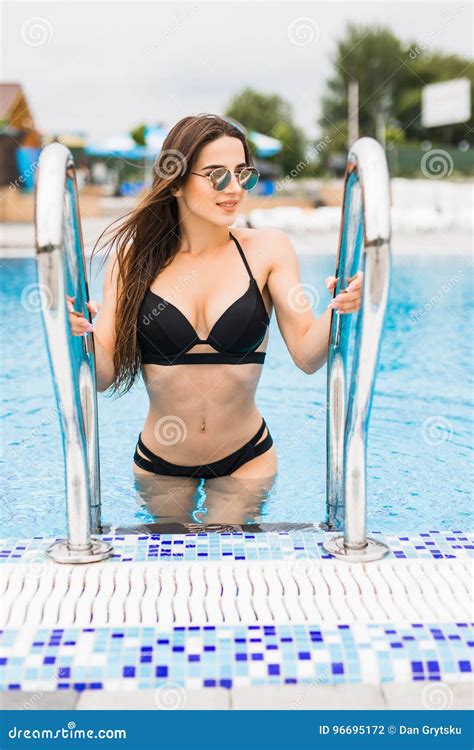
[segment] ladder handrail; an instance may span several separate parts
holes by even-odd
[[[73,336],[70,327],[66,295],[75,296],[75,307],[88,316],[86,303],[89,299],[85,257],[81,228],[74,161],[71,152],[61,143],[52,143],[44,148],[40,154],[35,189],[35,243],[42,318],[54,390],[60,420],[65,472],[68,540],[55,543],[48,551],[57,562],[86,562],[107,557],[111,552],[111,546],[91,537],[91,533],[101,533],[101,511],[97,396],[93,339],[91,335],[85,337]]]
[[[347,278],[355,274],[359,268],[364,272],[364,277],[361,309],[358,313],[354,340],[351,379],[349,384],[348,378],[352,316],[332,313],[329,341],[327,383],[327,499],[326,520],[322,525],[327,531],[344,529],[344,537],[335,537],[329,551],[346,559],[353,555],[356,559],[381,557],[387,550],[366,537],[366,470],[367,434],[389,289],[391,260],[390,251],[390,181],[384,149],[375,139],[365,137],[356,141],[350,150],[345,174],[344,195],[336,273],[338,280],[334,295],[347,286]]]

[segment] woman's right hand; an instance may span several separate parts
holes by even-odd
[[[93,326],[82,313],[75,312],[73,307],[75,298],[70,296],[66,295],[67,303],[67,307],[69,314],[70,327],[73,335],[78,336],[85,336],[93,330]],[[96,316],[100,309],[100,304],[96,301],[91,301],[86,304],[91,314],[92,319]]]

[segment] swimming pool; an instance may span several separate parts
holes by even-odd
[[[391,290],[372,411],[368,448],[368,529],[411,530],[465,528],[470,512],[472,477],[471,379],[472,349],[472,269],[468,256],[458,255],[424,258],[415,255],[394,258]],[[1,516],[4,536],[62,535],[66,534],[63,465],[60,434],[35,287],[35,259],[3,260],[3,288],[1,294],[1,339],[5,365],[1,396],[3,430],[2,455],[4,482],[2,490]],[[257,521],[270,523],[287,522],[318,522],[324,518],[325,494],[325,430],[326,368],[309,377],[293,365],[273,318],[268,353],[256,399],[273,435],[279,458],[279,473],[275,484],[263,503]],[[135,486],[131,465],[136,438],[148,410],[146,392],[141,382],[120,401],[99,395],[103,523],[114,527],[154,521],[143,507]],[[321,314],[329,300],[323,279],[334,272],[334,256],[301,256],[302,283],[309,284],[312,298],[321,300],[314,313]],[[197,499],[199,510],[190,521],[206,522],[205,486]],[[91,298],[101,298],[101,274],[94,273],[91,282]]]

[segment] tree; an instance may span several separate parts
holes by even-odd
[[[271,158],[267,161],[283,165],[284,174],[287,174],[300,163],[304,160],[306,141],[303,131],[294,124],[291,105],[278,95],[268,95],[258,92],[248,86],[232,99],[225,112],[226,116],[236,119],[247,128],[280,140],[283,144],[283,153]]]
[[[327,92],[322,100],[322,115],[318,122],[324,133],[330,135],[331,143],[328,152],[347,150],[348,85],[351,78],[359,82],[359,135],[376,137],[376,121],[379,114],[384,116],[387,140],[392,140],[399,145],[406,139],[441,141],[454,144],[464,139],[471,143],[472,121],[443,128],[423,128],[421,124],[421,98],[424,85],[467,76],[474,84],[474,72],[469,60],[457,55],[449,55],[424,48],[415,42],[404,44],[387,28],[349,25],[343,38],[337,43],[334,61],[336,70],[327,83]]]
[[[146,125],[143,123],[140,124],[133,129],[129,133],[132,139],[140,146],[146,146],[146,140],[145,135]]]
[[[343,39],[337,42],[334,60],[335,68],[334,75],[327,82],[328,93],[322,97],[322,114],[319,123],[324,132],[331,137],[332,151],[347,147],[348,84],[350,80],[357,80],[359,85],[359,130],[361,135],[375,137],[377,114],[382,113],[389,116],[393,109],[393,102],[401,73],[399,68],[402,55],[402,45],[396,36],[388,29],[378,27],[349,24]]]

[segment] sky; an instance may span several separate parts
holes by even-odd
[[[169,127],[186,115],[207,112],[223,113],[231,98],[248,85],[266,94],[280,94],[293,108],[294,120],[310,138],[317,137],[321,97],[333,69],[331,58],[348,21],[388,27],[405,42],[421,41],[430,49],[472,57],[472,5],[468,2],[328,2],[155,2],[43,2],[26,2],[2,3],[2,49],[0,81],[22,83],[37,129],[50,133],[85,131],[91,138],[126,133],[137,124],[159,122]]]

